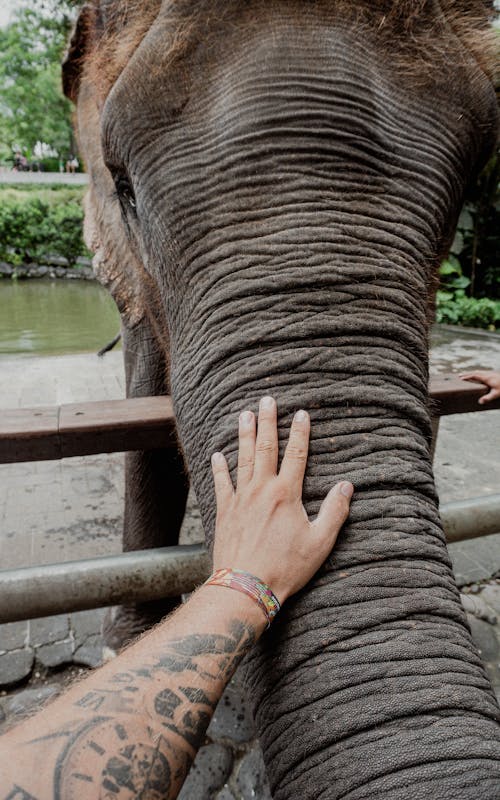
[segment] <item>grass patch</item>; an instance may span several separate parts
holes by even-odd
[[[78,185],[72,186],[57,184],[20,184],[12,185],[0,183],[0,204],[7,202],[21,204],[35,196],[44,203],[51,206],[73,202],[81,203],[87,188],[85,185]]]

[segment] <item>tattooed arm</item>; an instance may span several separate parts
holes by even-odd
[[[200,589],[170,618],[110,663],[93,674],[43,711],[6,735],[1,747],[0,798],[6,786],[13,787],[5,796],[13,800],[45,799],[78,800],[112,797],[121,800],[176,797],[191,762],[203,739],[214,708],[225,686],[242,658],[266,626],[262,610],[247,596],[234,592],[228,599],[228,589],[207,586]]]
[[[205,733],[214,708],[238,664],[264,630],[267,621],[260,607],[248,595],[219,586],[204,585],[176,612],[124,652],[27,721],[0,738],[0,800],[122,800],[175,798]],[[260,405],[258,434],[254,415],[246,411],[240,418],[237,487],[234,491],[224,456],[217,454],[212,458],[217,504],[214,568],[233,567],[252,573],[271,586],[281,603],[306,584],[327,556],[348,513],[352,486],[345,482],[334,487],[327,496],[314,523],[308,520],[301,498],[309,437],[309,417],[302,411],[296,415],[281,468],[277,474],[278,451],[276,406],[272,398],[264,398]]]

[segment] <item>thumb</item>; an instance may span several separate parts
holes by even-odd
[[[332,539],[332,546],[335,541],[341,528],[348,516],[350,507],[350,502],[354,491],[354,487],[350,482],[344,481],[335,485],[328,493],[321,506],[317,517],[313,524],[320,532]]]

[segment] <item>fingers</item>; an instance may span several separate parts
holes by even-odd
[[[458,374],[462,380],[471,381],[475,381],[481,383],[483,382],[485,377],[487,377],[488,373],[487,371],[474,371],[476,372]]]
[[[254,477],[257,479],[264,479],[276,474],[278,457],[277,409],[275,400],[271,397],[264,397],[260,402],[259,409],[258,424],[255,453]]]
[[[349,513],[350,503],[354,490],[353,485],[349,482],[344,481],[334,486],[329,492],[321,505],[319,513],[316,519],[312,524],[313,527],[317,528],[319,533],[329,537],[331,541],[332,547],[336,540],[337,536]]]
[[[490,402],[500,397],[500,391],[498,387],[499,379],[498,374],[490,370],[480,370],[474,372],[461,374],[458,376],[464,380],[481,383],[488,387],[490,391],[480,397],[478,401],[480,405]]]
[[[250,411],[244,411],[239,418],[239,442],[238,459],[237,482],[237,487],[241,487],[249,483],[253,477],[255,457],[255,415]]]
[[[493,388],[487,394],[483,395],[479,398],[478,403],[482,405],[495,399],[500,396],[500,392],[499,392]]]
[[[306,411],[300,410],[295,414],[280,471],[280,475],[294,493],[301,495],[308,454],[310,430],[310,418]]]
[[[233,496],[233,487],[229,472],[228,466],[224,454],[217,452],[213,454],[211,461],[216,499],[218,508]]]

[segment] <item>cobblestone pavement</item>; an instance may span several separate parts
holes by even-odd
[[[123,455],[115,454],[29,464],[0,465],[0,564],[4,569],[119,552],[122,502]],[[59,692],[71,676],[99,663],[101,656],[100,623],[102,612],[90,611],[0,626],[0,727]],[[271,797],[260,750],[248,707],[236,682],[228,688],[219,705],[202,748],[180,796],[182,800],[248,800],[267,800]],[[112,352],[102,360],[88,354],[42,358],[0,358],[0,409],[123,397],[123,373],[120,352]],[[436,479],[442,502],[500,491],[499,411],[444,418],[441,423],[435,462]],[[457,578],[462,586],[472,631],[496,689],[500,693],[500,636],[496,618],[500,613],[500,534],[450,546]],[[434,338],[432,363],[434,373],[466,368],[500,366],[500,336],[442,330]],[[183,530],[182,541],[200,541],[202,534],[195,503],[191,501]]]

